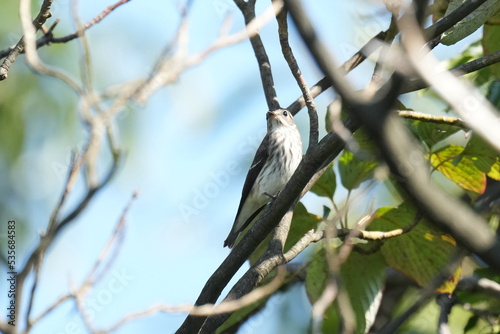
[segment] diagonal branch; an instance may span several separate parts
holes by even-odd
[[[312,94],[293,54],[292,48],[290,47],[288,34],[287,11],[284,7],[276,17],[279,27],[279,37],[283,55],[302,93],[303,98],[308,110],[310,124],[309,141],[309,149],[317,145],[319,134],[319,127],[317,111]]]

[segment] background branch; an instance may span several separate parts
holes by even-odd
[[[274,82],[271,69],[271,65],[264,46],[259,34],[249,33],[250,37],[250,41],[256,57],[259,68],[262,83],[267,104],[269,110],[275,110],[280,109],[280,106],[274,86]],[[245,23],[248,26],[251,21],[255,19],[255,0],[250,0],[246,1],[242,0],[235,0],[236,4],[241,11],[244,17]],[[279,5],[283,2],[277,0],[272,3]]]

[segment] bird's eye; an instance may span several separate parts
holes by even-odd
[[[283,111],[283,116],[286,117],[288,116],[288,112],[286,111],[287,110]]]

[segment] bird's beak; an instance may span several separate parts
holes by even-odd
[[[267,114],[267,119],[271,118],[269,117],[276,118],[277,118],[279,114],[277,112],[273,111],[269,111]]]

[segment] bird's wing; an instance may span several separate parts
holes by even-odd
[[[237,226],[238,218],[241,212],[245,202],[254,184],[268,157],[268,152],[267,148],[268,144],[268,136],[266,135],[259,147],[256,153],[250,168],[247,174],[243,187],[241,199],[233,225],[233,226],[227,238],[224,243],[224,246],[232,247],[238,235],[251,221],[262,210],[265,205],[260,208],[241,226]]]
[[[250,168],[247,174],[244,184],[241,198],[237,213],[235,220],[236,221],[249,194],[254,184],[268,157],[268,152],[267,148],[268,144],[268,136],[266,135],[259,147],[256,153]]]

